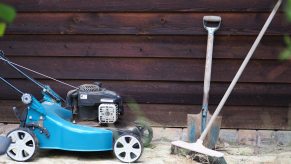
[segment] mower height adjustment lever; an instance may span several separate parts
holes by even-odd
[[[22,113],[22,115],[20,112],[18,108],[14,107],[12,109],[16,117],[20,122],[20,126],[23,127],[25,126],[26,119],[27,113],[27,109],[24,109]]]
[[[47,138],[51,137],[50,136],[49,131],[45,128],[44,128],[37,124],[33,123],[28,123],[30,124],[26,124],[27,129],[28,128],[32,128],[33,130],[37,128],[38,129],[40,130],[40,133],[44,133]]]

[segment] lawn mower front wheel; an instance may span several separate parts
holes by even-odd
[[[114,144],[114,148],[113,151],[115,156],[121,161],[126,163],[130,163],[134,162],[138,160],[142,154],[143,150],[143,144],[138,136],[132,133],[124,133],[117,137]]]
[[[12,159],[19,162],[31,161],[32,160],[37,156],[39,149],[38,145],[38,141],[34,134],[27,128],[18,128],[8,133],[7,137],[11,139],[11,143],[6,153]]]

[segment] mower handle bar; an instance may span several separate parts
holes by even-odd
[[[14,69],[21,74],[27,78],[40,87],[40,88],[45,89],[44,85],[37,81],[33,78],[28,75],[22,71],[10,62],[10,61],[7,57],[6,58],[4,53],[1,49],[0,54],[1,54],[0,57],[5,62]]]
[[[7,63],[7,64],[13,68],[18,72],[28,79],[41,88],[42,88],[43,91],[47,93],[52,97],[53,97],[57,100],[60,100],[65,102],[65,100],[56,93],[49,88],[49,89],[43,84],[39,82],[22,71],[18,68],[11,62],[10,61],[9,59],[5,57],[5,53],[1,50],[0,51],[0,59]],[[10,83],[7,83],[7,81],[5,79],[1,78],[2,82],[3,81],[10,86],[20,93],[22,93],[21,91],[14,86],[12,87]]]

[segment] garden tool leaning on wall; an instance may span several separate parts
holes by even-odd
[[[212,126],[212,125],[216,123],[214,122],[222,109],[225,103],[236,84],[247,65],[253,54],[270,24],[279,8],[282,2],[282,0],[278,0],[278,1],[271,13],[260,32],[248,53],[236,74],[224,95],[217,107],[211,118],[206,126],[205,130],[204,130],[199,138],[195,143],[189,143],[182,141],[176,141],[172,142],[172,152],[174,152],[177,147],[178,147],[189,150],[195,153],[198,153],[203,154],[209,156],[218,158],[220,164],[221,163],[225,163],[224,154],[220,152],[207,148],[203,145],[204,141],[205,138]]]
[[[211,76],[212,58],[213,50],[214,34],[220,27],[221,21],[221,17],[217,16],[204,16],[203,19],[203,23],[204,27],[208,32],[207,50],[206,55],[205,73],[204,76],[203,98],[203,103],[201,112],[198,114],[188,114],[187,118],[188,126],[188,137],[190,142],[192,142],[196,141],[201,134],[204,129],[205,129],[207,122],[211,116],[211,115],[208,109],[208,105],[210,86]],[[215,120],[215,124],[212,127],[208,136],[205,142],[208,148],[214,148],[215,145],[218,139],[221,122],[222,117],[220,116]]]

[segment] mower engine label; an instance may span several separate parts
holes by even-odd
[[[85,94],[80,94],[80,99],[87,99],[87,95]]]

